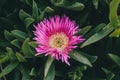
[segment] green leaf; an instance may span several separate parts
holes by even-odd
[[[99,0],[92,0],[93,4],[97,10],[98,6]]]
[[[30,42],[30,39],[28,37],[24,42],[22,46],[22,50],[25,55],[25,56],[29,57],[34,56],[34,52],[32,51],[30,46],[29,46],[28,42]]]
[[[17,47],[18,48],[20,48],[20,41],[17,39],[15,39],[11,41],[11,44]]]
[[[19,12],[19,16],[21,20],[22,21],[23,21],[27,18],[31,17],[31,15],[30,15],[23,10],[21,9]]]
[[[0,55],[0,64],[4,63],[9,60],[9,59],[8,55],[5,55],[1,57]]]
[[[54,64],[51,64],[50,68],[46,77],[44,80],[56,80],[54,79],[55,77],[55,69]]]
[[[27,43],[32,47],[35,48],[37,47],[37,42],[33,41]]]
[[[51,0],[51,3],[55,6],[56,6],[68,9],[76,11],[80,11],[84,9],[84,4],[80,3],[81,2],[76,2],[72,3],[66,0],[56,0],[58,1],[55,0]]]
[[[91,36],[95,33],[99,32],[107,25],[104,23],[100,23],[102,24],[99,24],[94,28],[86,35],[84,36],[88,37]]]
[[[116,27],[114,28],[118,27],[118,23],[120,22],[117,14],[117,9],[119,5],[120,1],[120,0],[112,0],[110,4],[110,9],[109,18],[110,22],[112,25],[112,27]]]
[[[105,68],[103,68],[101,69],[105,72],[106,76],[106,80],[112,80],[114,78],[115,74]]]
[[[31,24],[35,21],[33,18],[27,18],[24,20],[25,26],[26,24],[26,30],[30,25]]]
[[[44,76],[44,80],[46,78],[50,69],[52,63],[54,59],[50,57],[48,57],[48,58],[45,65]]]
[[[114,54],[108,54],[108,57],[113,61],[120,67],[120,57]]]
[[[103,28],[104,29],[96,33],[89,38],[82,44],[81,48],[89,45],[98,41],[102,39],[106,36],[115,29],[113,27],[109,27],[109,25],[107,25],[107,26]]]
[[[32,11],[33,9],[32,13],[32,17],[36,19],[38,16],[38,8],[36,2],[33,0],[33,4]]]
[[[92,26],[87,26],[85,27],[80,30],[79,31],[77,34],[84,35],[90,30]]]
[[[88,58],[88,60],[92,63],[93,63],[97,60],[97,56],[92,56],[80,51],[78,52]]]
[[[75,10],[76,11],[80,11],[84,9],[84,4],[83,4],[79,2],[75,2],[74,4],[67,6],[67,9]]]
[[[4,68],[0,74],[0,78],[6,75],[12,71],[18,66],[19,62],[15,61],[13,62],[12,62],[7,66]]]
[[[51,7],[47,6],[41,13],[37,18],[37,21],[39,21],[43,19],[45,14],[46,13],[50,13],[54,11]]]
[[[44,11],[44,12],[49,13],[54,12],[54,11],[51,7],[47,6]]]
[[[29,72],[30,72],[28,68],[22,65],[21,66],[20,64],[18,68],[22,75],[22,80],[30,80]]]
[[[9,31],[5,30],[4,33],[5,38],[9,41],[13,40],[14,38],[14,37]]]
[[[59,6],[65,3],[65,0],[51,0],[51,3],[55,5],[55,6]]]
[[[35,76],[36,74],[35,68],[32,68],[29,74],[31,76]]]
[[[16,55],[19,62],[25,62],[28,61],[24,58],[26,57],[23,57],[20,53],[16,52]]]
[[[87,59],[88,58],[76,51],[74,51],[68,54],[75,60],[79,62],[89,66],[92,67],[92,66],[91,62]]]
[[[109,35],[109,37],[117,37],[117,39],[120,35],[120,28],[117,28],[116,30]]]
[[[7,53],[8,51],[8,55],[10,59],[11,60],[15,60],[16,58],[16,57],[12,49],[13,48],[6,47]]]
[[[32,6],[32,0],[25,0],[26,3],[30,6]]]
[[[28,35],[25,33],[19,30],[14,30],[12,31],[11,31],[14,36],[20,40],[23,41],[27,38]]]

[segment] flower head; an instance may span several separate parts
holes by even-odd
[[[54,16],[54,17],[47,19],[45,19],[39,23],[38,24],[35,28],[36,30],[35,29],[34,34],[35,36],[34,41],[35,39],[38,44],[38,47],[36,49],[37,53],[36,56],[41,54],[45,54],[45,56],[49,55],[57,60],[61,60],[69,65],[70,65],[68,61],[68,58],[70,58],[68,54],[68,52],[73,51],[71,50],[77,47],[76,44],[81,43],[84,39],[83,40],[82,36],[75,36],[75,35],[78,31],[78,27],[75,22],[70,20],[69,17],[65,16],[59,17],[61,16]]]

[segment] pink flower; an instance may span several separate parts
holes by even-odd
[[[51,57],[56,59],[57,60],[62,60],[62,62],[64,62],[69,65],[70,65],[68,61],[69,55],[68,55],[70,51],[73,51],[71,50],[77,47],[76,44],[81,43],[84,39],[83,40],[82,36],[75,36],[75,35],[78,31],[78,27],[75,22],[70,20],[69,17],[65,16],[59,17],[61,16],[54,16],[54,17],[47,19],[45,19],[39,23],[38,24],[35,28],[36,30],[35,29],[34,34],[35,36],[34,41],[35,39],[38,44],[38,47],[36,49],[37,53],[36,56],[41,54],[45,54],[45,56],[50,55]]]

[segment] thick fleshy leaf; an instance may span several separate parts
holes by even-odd
[[[33,4],[32,9],[33,10],[32,13],[32,17],[36,19],[38,16],[38,8],[36,2],[33,0]]]
[[[24,21],[24,22],[26,26],[27,29],[30,25],[31,24],[35,21],[33,18],[26,18]]]
[[[41,13],[37,18],[37,21],[39,21],[43,19],[45,14],[46,13],[50,13],[54,11],[51,7],[47,6]]]
[[[16,57],[12,49],[12,48],[7,47],[6,49],[8,53],[8,55],[10,59],[11,60],[15,60],[16,58]]]
[[[84,4],[83,4],[79,2],[75,2],[75,3],[71,5],[66,7],[66,8],[77,11],[80,11],[84,9]]]
[[[14,38],[14,37],[9,31],[5,30],[4,33],[5,38],[9,41],[13,40]]]
[[[54,12],[54,11],[51,7],[47,6],[44,11],[44,12],[49,13]]]
[[[84,35],[90,30],[92,26],[87,26],[85,27],[80,30],[79,31],[77,34]]]
[[[12,62],[7,66],[4,68],[0,74],[0,78],[6,75],[16,68],[18,66],[19,62],[17,61],[13,61],[15,62]]]
[[[108,54],[108,57],[112,60],[120,67],[120,57],[114,54]]]
[[[106,76],[106,80],[113,80],[113,79],[115,76],[115,74],[108,70],[109,69],[103,68],[101,69],[105,72]]]
[[[100,23],[102,24],[99,24],[86,35],[84,35],[88,38],[90,36],[91,36],[96,33],[102,30],[106,25],[105,23]]]
[[[57,1],[55,0],[51,0],[51,3],[56,6],[61,7],[72,10],[76,11],[80,11],[84,9],[84,4],[80,3],[81,2],[76,2],[72,3],[66,0],[61,0]]]
[[[109,35],[109,37],[117,37],[117,39],[120,35],[120,27],[118,28]]]
[[[88,58],[76,51],[72,51],[74,52],[70,52],[69,55],[75,60],[79,62],[89,66],[92,67],[92,66],[91,62],[87,59]]]
[[[47,75],[44,80],[56,80],[54,79],[55,77],[55,68],[53,63],[52,63],[49,70]]]
[[[8,55],[5,55],[1,56],[0,54],[0,64],[2,64],[9,60],[9,59]]]
[[[111,28],[109,24],[100,31],[96,33],[89,38],[82,44],[81,48],[89,45],[98,41],[102,39],[106,36],[115,29],[112,27]]]
[[[92,63],[93,63],[97,60],[97,56],[92,56],[80,51],[78,52],[88,58],[88,60]]]
[[[28,42],[28,43],[31,47],[36,48],[38,44],[34,41],[30,41],[32,42]]]
[[[29,45],[28,42],[30,42],[30,40],[31,39],[27,38],[22,45],[22,50],[25,56],[29,57],[34,56],[34,52],[33,51]]]
[[[25,0],[26,3],[30,6],[32,6],[32,0]]]
[[[20,66],[18,68],[22,75],[22,79],[20,80],[30,80],[29,72],[30,72],[28,68],[22,65],[18,65]]]
[[[20,41],[17,39],[15,39],[11,41],[11,44],[17,47],[18,48],[20,48]]]
[[[112,26],[112,27],[116,27],[114,28],[118,27],[118,23],[120,22],[117,14],[117,10],[120,2],[120,0],[112,0],[110,4],[110,8],[109,19]]]
[[[36,74],[35,68],[32,68],[29,74],[31,76],[35,76]]]
[[[17,38],[22,41],[26,39],[27,38],[27,34],[19,30],[14,30],[12,31],[11,31],[13,35]]]
[[[32,16],[30,16],[30,15],[23,10],[21,9],[19,12],[19,16],[22,22],[23,21],[27,18]]]
[[[50,57],[48,57],[48,58],[45,65],[44,76],[44,80],[46,78],[50,69],[52,63],[54,59]]]
[[[19,62],[26,62],[27,61],[24,56],[23,57],[20,53],[16,52],[16,55]]]
[[[93,4],[97,10],[98,6],[99,0],[92,0]]]

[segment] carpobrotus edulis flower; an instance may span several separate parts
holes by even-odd
[[[57,60],[62,60],[62,62],[64,62],[69,65],[70,65],[68,61],[69,55],[68,55],[70,51],[73,51],[71,50],[77,47],[76,44],[81,43],[84,39],[83,40],[82,36],[78,36],[74,35],[78,32],[78,27],[79,27],[75,22],[69,19],[69,17],[65,16],[66,15],[60,17],[60,15],[59,17],[58,15],[48,19],[44,19],[44,20],[37,24],[38,25],[33,27],[35,27],[34,35],[35,35],[34,41],[35,39],[38,45],[37,49],[36,47],[37,54],[36,52],[36,56],[41,54],[45,54],[45,56],[50,55],[51,57],[56,59]]]

